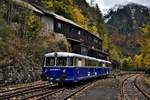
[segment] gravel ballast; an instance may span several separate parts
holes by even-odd
[[[77,94],[73,99],[74,100],[118,100],[120,91],[120,80],[118,79],[120,79],[118,76],[117,78],[113,78],[101,79],[97,81],[94,85],[85,90],[81,93]]]

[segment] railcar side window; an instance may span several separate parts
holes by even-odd
[[[97,66],[102,67],[102,62],[99,62],[99,65]]]
[[[109,67],[112,65],[108,63],[107,62],[106,66]]]
[[[53,57],[47,57],[46,60],[46,66],[54,66],[55,62],[55,58]]]
[[[67,57],[57,57],[56,64],[56,66],[66,66],[67,62]]]
[[[81,67],[82,65],[82,60],[83,59],[79,58],[78,57],[77,66]]]
[[[102,67],[106,67],[106,64],[104,63],[103,62]]]
[[[83,58],[81,59],[82,63],[83,68],[85,65],[85,59]]]
[[[68,60],[68,66],[77,66],[77,58],[75,57],[69,57]]]
[[[85,66],[89,66],[89,60],[87,59],[85,59]]]

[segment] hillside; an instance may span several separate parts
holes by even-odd
[[[140,28],[138,27],[141,27],[146,24],[150,24],[150,17],[149,19],[150,13],[150,9],[144,6],[132,3],[130,4],[129,4],[125,6],[119,6],[117,10],[116,11],[112,9],[110,9],[111,14],[110,12],[107,16],[108,18],[111,17],[108,21],[107,24],[113,26],[117,27],[119,31],[120,32],[125,34],[129,34],[136,31],[138,29]]]
[[[145,25],[150,24],[150,9],[144,6],[132,3],[124,6],[122,5],[118,5],[118,7],[113,7],[116,9],[110,9],[109,14],[104,17],[106,18],[109,31],[109,32],[111,35],[111,39],[114,44],[121,48],[123,54],[126,55],[132,55],[132,56],[141,52],[140,51],[139,39],[141,35],[140,27],[143,27]]]

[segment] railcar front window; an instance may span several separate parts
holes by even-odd
[[[54,66],[55,64],[55,58],[53,57],[47,57],[46,60],[46,66]]]
[[[56,64],[56,66],[66,66],[67,62],[67,58],[65,57],[57,57]]]

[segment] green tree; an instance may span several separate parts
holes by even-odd
[[[130,57],[123,58],[122,61],[122,65],[123,69],[128,70],[133,69],[133,59],[129,56]]]
[[[7,56],[7,52],[8,52],[8,45],[7,45],[7,40],[9,40],[10,35],[14,33],[11,33],[11,30],[8,24],[6,23],[4,19],[0,17],[0,59],[2,60],[4,56]],[[11,33],[11,34],[10,33]]]
[[[110,48],[109,54],[110,53],[112,59],[116,61],[121,61],[122,57],[121,50],[116,46],[112,44]]]
[[[35,16],[31,10],[27,10],[27,9],[21,12],[17,12],[15,18],[17,19],[14,21],[18,23],[18,28],[17,26],[19,34],[16,34],[21,38],[26,39],[28,41],[36,39],[36,36],[37,38],[39,32],[41,31],[42,27],[38,17],[36,15]]]

